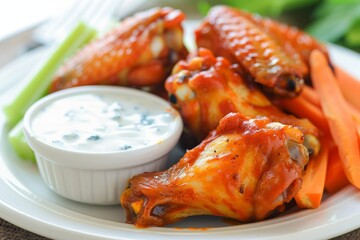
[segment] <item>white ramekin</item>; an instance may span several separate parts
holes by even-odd
[[[179,114],[172,108],[168,102],[152,94],[147,93],[143,91],[123,87],[101,86],[87,86],[83,87],[77,87],[60,91],[49,95],[41,99],[31,106],[24,116],[24,132],[28,143],[35,153],[38,167],[41,175],[47,186],[55,192],[66,198],[85,203],[106,205],[115,204],[119,204],[119,199],[122,192],[127,186],[129,178],[139,173],[161,170],[165,168],[170,152],[176,144],[181,134],[183,125]],[[92,153],[76,151],[66,150],[59,148],[41,140],[34,132],[31,126],[31,122],[38,112],[51,102],[71,95],[85,93],[114,93],[127,96],[130,98],[140,98],[145,99],[155,105],[160,109],[170,111],[174,116],[174,121],[175,127],[171,128],[171,134],[163,141],[138,149],[133,149],[125,151]]]

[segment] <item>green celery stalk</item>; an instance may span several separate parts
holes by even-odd
[[[18,156],[23,159],[30,160],[34,162],[35,162],[35,157],[34,153],[27,143],[24,135],[22,121],[18,121],[20,122],[9,132],[8,137],[9,142],[12,147],[15,151]]]
[[[96,36],[96,32],[94,29],[82,22],[79,22],[59,46],[54,51],[51,55],[32,76],[29,82],[13,100],[3,108],[9,128],[16,125],[24,115],[27,109],[37,100],[47,94],[49,86],[56,71],[66,58],[75,52],[75,50]]]

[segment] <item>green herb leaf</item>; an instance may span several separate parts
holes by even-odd
[[[211,7],[211,4],[205,0],[203,0],[198,2],[197,3],[197,7],[200,13],[201,14],[205,16]]]
[[[319,2],[319,0],[275,0],[277,1],[271,0],[255,0],[251,1],[247,0],[225,0],[221,1],[218,1],[233,7],[240,8],[251,12],[255,12],[261,15],[274,16],[278,16],[284,12],[290,10],[301,8]]]
[[[348,46],[353,47],[360,47],[360,15],[359,17],[353,24],[349,30],[346,34],[345,37],[345,41]]]
[[[326,4],[321,7],[317,13],[317,19],[306,29],[310,34],[319,39],[325,41],[332,41],[332,42],[340,40],[343,37],[353,24],[355,20],[359,18],[360,4]]]

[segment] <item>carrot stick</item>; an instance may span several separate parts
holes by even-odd
[[[346,100],[359,110],[360,110],[360,97],[355,93],[360,93],[360,80],[357,79],[338,66],[335,66],[335,72],[340,88],[343,93]]]
[[[319,51],[315,50],[311,54],[310,59],[311,75],[314,86],[319,98],[323,112],[328,122],[332,137],[339,150],[339,154],[341,159],[346,176],[351,183],[358,188],[360,188],[360,155],[356,125],[348,109],[346,101],[343,96],[337,82],[336,78],[330,68],[324,54]]]
[[[295,200],[297,204],[300,208],[316,208],[320,205],[324,190],[327,167],[328,158],[330,145],[331,140],[327,137],[322,137],[321,141],[321,148],[319,154],[311,158],[310,159],[308,165],[307,163],[305,174],[304,174],[302,186],[295,196]]]
[[[321,107],[318,95],[314,89],[309,86],[305,85],[303,88],[302,93],[301,91],[301,96],[308,100],[310,102],[314,105],[318,107]]]
[[[354,105],[348,104],[349,111],[350,111],[352,116],[354,120],[357,125],[360,125],[360,111],[353,106]]]
[[[345,186],[349,184],[349,182],[347,178],[346,177],[342,164],[337,147],[334,147],[330,149],[330,150],[327,169],[325,183],[325,189],[328,193],[333,194],[345,187]]]
[[[312,88],[308,86],[304,86],[303,90],[300,96],[305,98],[305,99],[321,109],[320,101],[318,96],[315,90]],[[350,104],[347,104],[347,106],[356,124],[358,129],[360,129],[360,111]],[[357,135],[360,137],[360,134]]]
[[[298,96],[298,97],[291,99],[283,99],[278,101],[279,105],[286,110],[298,116],[298,117],[305,118],[309,119],[313,124],[324,132],[329,134],[329,129],[327,121],[320,108],[316,106],[310,102],[302,96]]]

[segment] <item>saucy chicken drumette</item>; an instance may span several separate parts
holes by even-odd
[[[183,44],[183,30],[181,24],[185,16],[180,10],[176,10],[168,7],[156,8],[141,12],[127,18],[121,22],[112,30],[88,44],[65,62],[57,72],[50,87],[50,91],[56,91],[67,88],[85,85],[98,85],[102,84],[126,86],[140,88],[149,88],[155,92],[163,90],[163,84],[175,63],[179,60],[186,57],[187,51]]]
[[[210,49],[215,55],[224,56],[232,62],[240,65],[242,74],[252,77],[254,81],[262,85],[264,89],[271,92],[284,97],[294,97],[301,92],[304,82],[309,76],[309,58],[311,51],[315,49],[319,50],[328,56],[326,47],[306,33],[295,27],[280,23],[274,20],[240,10],[225,6],[215,6],[210,10],[202,24],[195,32],[197,46]]]
[[[132,223],[139,227],[156,226],[161,226],[178,221],[186,217],[196,215],[213,215],[231,218],[245,222],[264,219],[274,212],[284,211],[284,203],[289,202],[300,188],[302,183],[303,170],[308,161],[308,152],[303,143],[303,134],[297,128],[271,121],[265,117],[251,119],[239,113],[230,113],[221,120],[216,130],[212,131],[202,143],[187,152],[179,162],[167,170],[159,172],[147,172],[130,178],[129,188],[122,193],[121,202],[127,213],[127,222]]]
[[[181,114],[185,126],[189,134],[201,141],[212,130],[216,127],[220,120],[227,114],[231,112],[238,112],[251,118],[261,116],[265,116],[273,121],[294,126],[302,131],[305,137],[305,144],[311,154],[316,154],[320,148],[318,138],[318,130],[311,122],[306,119],[299,119],[292,115],[286,114],[276,107],[271,102],[252,81],[247,80],[236,72],[228,60],[222,57],[216,57],[207,49],[202,48],[188,56],[187,60],[180,61],[173,69],[173,73],[166,81],[165,86],[172,104]]]

